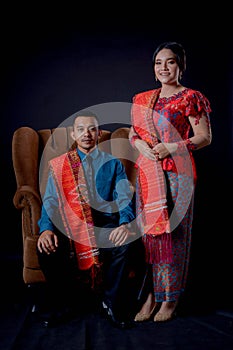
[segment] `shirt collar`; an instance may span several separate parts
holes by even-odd
[[[95,159],[97,158],[99,154],[99,150],[97,146],[93,151],[87,154],[81,151],[77,148],[78,155],[80,156],[81,160],[81,161],[86,158],[87,155],[91,156],[94,160]]]

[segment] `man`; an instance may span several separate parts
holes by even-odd
[[[97,116],[89,111],[82,111],[75,115],[71,137],[76,142],[77,148],[51,160],[50,164],[50,171],[43,201],[41,217],[38,223],[40,232],[37,246],[39,261],[49,286],[51,302],[56,306],[74,298],[73,277],[74,265],[71,265],[70,252],[75,256],[75,261],[80,271],[89,271],[94,284],[98,279],[100,268],[103,278],[103,297],[102,304],[105,311],[116,326],[123,328],[128,326],[127,313],[127,284],[130,255],[136,242],[135,237],[136,233],[128,228],[134,224],[135,216],[133,206],[132,194],[123,165],[120,160],[105,152],[101,151],[98,147],[98,140],[101,135]],[[46,321],[46,325],[56,323],[57,319],[54,315]]]

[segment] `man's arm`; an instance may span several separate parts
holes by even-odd
[[[119,212],[119,224],[128,223],[135,219],[135,216],[133,200],[133,195],[134,195],[131,189],[130,183],[127,177],[124,166],[123,165],[120,160],[117,163],[115,181],[114,199],[116,201]]]
[[[58,204],[58,200],[52,176],[50,173],[46,187],[45,194],[43,198],[43,203],[42,207],[41,216],[38,222],[40,236],[39,237],[37,243],[38,250],[42,253],[43,251],[47,254],[49,254],[56,251],[56,249],[58,246],[58,239],[54,231],[55,228],[52,219],[54,216],[55,211],[57,211]]]
[[[42,207],[41,216],[38,222],[39,230],[40,234],[41,233],[46,230],[54,231],[54,225],[52,221],[55,216],[55,212],[57,212],[58,204],[58,200],[56,191],[53,179],[51,175],[52,174],[49,174],[48,181],[46,187],[45,193],[43,199],[43,203]]]
[[[114,197],[117,203],[119,211],[119,227],[113,229],[109,237],[110,240],[117,246],[122,245],[132,239],[136,236],[136,232],[134,231],[132,223],[135,219],[135,215],[133,199],[133,193],[131,189],[130,183],[128,179],[123,165],[120,160],[119,162],[117,162],[115,186]]]

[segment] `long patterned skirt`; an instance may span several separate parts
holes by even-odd
[[[188,269],[190,257],[191,237],[193,214],[194,190],[193,179],[183,174],[179,175],[172,172],[166,172],[167,187],[169,200],[168,201],[172,232],[171,231],[172,262],[166,263],[157,260],[153,264],[148,263],[148,267],[144,281],[153,280],[153,290],[156,302],[171,301],[176,301],[184,291],[187,279]],[[144,243],[146,256],[151,255],[148,251],[152,246],[148,247],[148,241],[147,236],[145,233],[142,238]],[[156,246],[161,248],[163,247],[161,234],[161,236],[154,236]]]

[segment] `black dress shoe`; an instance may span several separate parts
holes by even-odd
[[[44,327],[48,327],[48,328],[57,326],[61,324],[65,323],[72,319],[73,316],[74,318],[74,314],[73,314],[70,309],[65,309],[63,310],[59,310],[51,312],[43,318],[43,323]]]
[[[123,319],[125,320],[118,318],[120,317],[116,317],[113,312],[111,308],[104,302],[102,302],[102,304],[103,310],[105,314],[110,321],[113,326],[118,328],[121,329],[127,329],[132,327],[134,323],[129,320]]]

